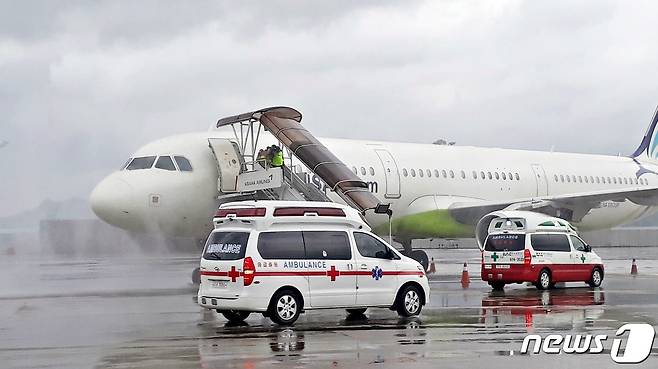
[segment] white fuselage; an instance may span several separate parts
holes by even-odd
[[[431,210],[447,209],[451,204],[483,200],[494,201],[617,189],[637,189],[655,185],[658,179],[654,173],[645,173],[638,179],[636,175],[640,166],[631,158],[581,154],[574,154],[473,147],[338,139],[320,139],[324,145],[363,179],[383,202],[390,202],[394,219]],[[172,236],[188,236],[204,239],[212,227],[212,216],[218,205],[218,173],[217,162],[208,144],[208,138],[233,139],[233,132],[212,131],[170,137],[148,144],[131,156],[183,155],[189,159],[194,169],[190,172],[168,171],[155,168],[129,171],[123,170],[113,173],[96,187],[91,197],[92,208],[99,217],[111,224],[133,231],[159,232]],[[605,202],[588,213],[577,225],[583,230],[608,228],[636,219],[653,211],[654,208],[625,202]],[[461,232],[437,227],[431,232],[422,232],[418,236],[437,237],[469,236]],[[329,190],[317,176],[309,173],[307,180],[326,192],[331,200],[340,201],[337,195]],[[275,143],[272,137],[262,137],[260,147]],[[644,167],[654,171],[658,168],[645,163]],[[158,196],[158,201],[153,203],[153,196]]]

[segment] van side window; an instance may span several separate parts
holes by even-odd
[[[286,232],[261,232],[259,236],[257,248],[259,253],[263,259],[304,259],[305,257],[303,236],[301,231],[290,231]]]
[[[337,260],[350,260],[352,255],[350,243],[346,232],[336,231],[304,231],[302,232],[306,253],[306,259]]]
[[[354,236],[357,248],[360,254],[364,257],[384,259],[389,259],[389,255],[393,254],[395,259],[399,259],[399,257],[392,252],[389,247],[380,241],[368,234],[359,232],[354,232]]]
[[[244,258],[249,234],[248,232],[212,232],[208,239],[204,251],[203,258],[207,260],[238,260]]]
[[[570,236],[570,238],[575,250],[584,252],[586,249],[585,243],[577,237],[573,236]]]
[[[535,251],[549,251],[570,252],[571,249],[567,235],[561,234],[532,234],[531,237],[531,243]]]

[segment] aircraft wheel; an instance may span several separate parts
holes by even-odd
[[[425,271],[428,269],[429,264],[429,260],[428,256],[426,252],[422,250],[413,250],[410,255],[407,255],[420,263]]]
[[[200,267],[199,269],[198,267],[194,269],[192,273],[192,280],[193,284],[198,285],[200,285],[201,281],[200,276]]]
[[[235,323],[244,321],[250,314],[250,312],[246,311],[230,310],[228,311],[221,311],[221,314],[230,322]]]
[[[354,308],[352,309],[346,309],[347,313],[350,315],[352,315],[357,316],[362,315],[366,312],[367,308]]]
[[[505,283],[503,282],[489,282],[489,284],[495,292],[496,291],[503,291],[505,286]]]

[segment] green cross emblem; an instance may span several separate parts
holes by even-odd
[[[496,253],[495,251],[492,255],[492,259],[493,259],[495,263],[499,257]]]
[[[583,264],[584,263],[585,263],[586,258],[583,253],[582,255],[581,253],[581,258],[580,258]]]

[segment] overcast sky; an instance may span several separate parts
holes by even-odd
[[[0,216],[34,207],[46,198],[86,197],[98,180],[121,165],[136,148],[157,138],[183,132],[206,130],[217,118],[271,105],[289,105],[304,113],[304,124],[319,136],[431,142],[436,138],[447,138],[464,145],[491,146],[611,154],[630,154],[640,141],[658,100],[658,4],[654,1],[374,1],[331,1],[230,1],[226,2],[138,1],[4,1],[0,3],[0,142],[9,141],[0,151]]]

